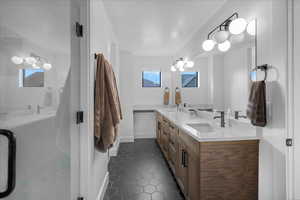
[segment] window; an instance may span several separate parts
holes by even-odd
[[[155,71],[143,71],[142,74],[142,86],[143,88],[152,87],[161,87],[161,72]]]
[[[19,87],[44,87],[44,70],[42,69],[21,69],[19,73]]]
[[[181,72],[181,78],[182,84],[182,88],[198,88],[199,86],[199,73],[197,72]]]

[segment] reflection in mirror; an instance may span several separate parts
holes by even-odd
[[[223,52],[217,49],[217,48],[212,51],[207,53],[203,56],[209,60],[208,72],[210,81],[209,83],[211,102],[215,110],[229,111],[233,117],[237,110],[241,116],[245,116],[247,107],[251,80],[256,80],[256,73],[251,72],[256,65],[256,31],[254,34],[253,29],[248,28],[249,30],[237,35],[232,35],[229,40],[231,44],[229,50]],[[252,20],[251,23],[253,25]]]
[[[22,87],[44,87],[44,70],[42,69],[23,69],[19,71],[20,75],[19,76],[19,86]]]
[[[0,12],[0,83],[0,113],[6,113],[5,121],[0,120],[0,125],[7,125],[11,121],[17,117],[24,119],[24,115],[33,118],[32,114],[50,112],[55,114],[60,102],[60,97],[68,75],[70,66],[71,35],[70,14],[70,0],[48,1],[18,0],[5,0],[1,1]],[[41,109],[37,113],[37,107]]]

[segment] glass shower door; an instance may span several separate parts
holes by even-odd
[[[72,155],[74,144],[78,146],[78,139],[73,140],[74,135],[78,134],[79,128],[73,120],[74,116],[74,107],[71,90],[71,70],[76,64],[71,59],[71,51],[78,51],[79,45],[73,45],[74,41],[79,44],[79,38],[76,41],[74,17],[79,18],[80,14],[80,7],[76,0],[1,0],[0,5],[0,130],[0,200],[51,200],[55,199],[66,200],[71,199],[71,191],[79,191],[74,186],[74,174],[80,176],[72,171],[72,161],[77,155]],[[14,145],[16,155],[14,156]]]

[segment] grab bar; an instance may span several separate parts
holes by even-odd
[[[9,145],[8,143],[8,170],[7,187],[5,191],[4,192],[0,192],[0,198],[4,198],[8,196],[13,192],[15,188],[16,176],[16,140],[15,136],[12,132],[8,130],[0,129],[0,135],[7,137]]]

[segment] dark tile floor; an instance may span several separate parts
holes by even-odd
[[[112,157],[109,164],[110,181],[105,195],[104,200],[182,200],[184,199],[158,147],[154,139],[138,139],[133,143],[123,143],[120,145],[119,152],[117,157]]]

